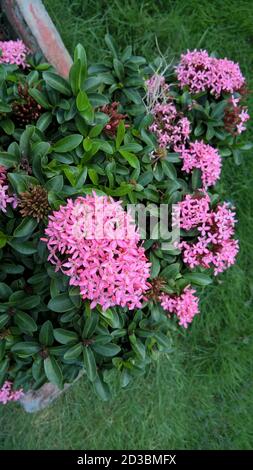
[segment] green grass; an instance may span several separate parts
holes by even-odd
[[[15,404],[1,409],[0,444],[1,449],[221,449],[251,449],[253,445],[252,415],[253,411],[253,367],[252,363],[253,343],[253,272],[252,235],[253,205],[253,160],[249,152],[240,168],[229,161],[224,162],[223,175],[220,185],[221,194],[237,203],[238,233],[241,248],[238,263],[206,290],[202,297],[201,314],[190,328],[176,337],[174,353],[160,360],[159,364],[144,378],[137,380],[131,390],[123,391],[111,403],[102,403],[97,399],[84,378],[53,405],[38,414],[28,415]],[[104,47],[103,36],[109,30],[122,47],[132,42],[136,52],[144,54],[151,58],[156,51],[155,36],[160,48],[169,60],[187,48],[201,47],[240,62],[242,69],[249,81],[249,89],[252,85],[251,74],[253,66],[253,15],[252,0],[214,0],[210,2],[199,0],[158,0],[154,1],[120,0],[47,0],[45,3],[71,53],[75,44],[80,41],[86,48],[91,62],[103,57]],[[253,114],[253,101],[251,97],[251,114]]]

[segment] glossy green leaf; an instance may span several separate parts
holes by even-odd
[[[21,330],[22,331],[28,332],[31,333],[37,330],[37,326],[34,320],[30,315],[25,312],[20,311],[15,314],[15,322]]]
[[[59,364],[55,358],[51,356],[51,357],[46,358],[44,361],[44,367],[45,373],[49,381],[50,382],[55,385],[62,390],[63,386],[63,377],[60,365]]]
[[[13,235],[15,238],[26,237],[32,234],[36,227],[37,227],[38,223],[36,219],[29,217],[25,217],[22,221],[14,231]]]
[[[83,347],[82,343],[77,343],[79,344],[76,344],[71,347],[65,352],[64,356],[63,356],[65,360],[74,360],[79,359],[77,358],[81,355],[83,348]]]
[[[43,72],[43,77],[47,85],[53,89],[63,94],[64,95],[71,96],[72,92],[71,93],[71,88],[68,82],[62,77],[54,73],[50,72]]]
[[[108,357],[112,357],[118,354],[121,350],[120,346],[117,345],[113,343],[105,344],[99,344],[95,343],[91,346],[94,351],[102,356]]]
[[[83,136],[79,134],[72,134],[61,139],[52,145],[52,149],[57,152],[60,153],[64,153],[69,152],[73,150],[80,145],[83,139]]]
[[[57,341],[62,344],[66,344],[79,341],[78,340],[78,336],[77,333],[73,331],[67,330],[61,328],[58,328],[54,329],[53,333],[56,340]]]
[[[50,320],[46,320],[48,321],[44,322],[40,329],[39,338],[40,343],[46,346],[50,346],[52,345],[54,341],[53,326]]]
[[[88,377],[90,381],[94,382],[97,376],[97,370],[95,358],[93,353],[90,347],[84,347],[83,350],[83,356],[84,366]]]

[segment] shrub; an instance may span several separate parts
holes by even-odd
[[[50,65],[42,62],[38,56],[22,58],[22,62],[12,63],[2,55],[0,69],[0,128],[0,260],[0,399],[3,403],[18,399],[23,391],[38,388],[49,381],[61,388],[84,371],[101,398],[105,400],[110,396],[112,382],[126,388],[135,376],[144,373],[160,353],[170,353],[173,349],[173,334],[179,326],[187,327],[199,312],[197,292],[212,281],[212,267],[217,274],[233,264],[239,245],[234,238],[235,215],[229,202],[223,202],[213,186],[221,175],[222,158],[233,156],[236,164],[240,163],[243,151],[251,147],[240,137],[248,117],[245,101],[245,82],[238,65],[224,59],[212,58],[204,51],[184,54],[178,66],[167,66],[160,57],[149,65],[143,57],[133,55],[131,46],[120,52],[111,37],[106,35],[108,52],[103,63],[89,65],[82,45],[77,45],[68,80],[58,76]],[[169,217],[165,222],[160,211],[153,230],[148,228],[145,241],[141,240],[142,230],[127,210],[127,204],[140,204],[141,212],[148,208],[148,223],[157,215],[155,206],[166,205]],[[174,204],[180,215],[181,241],[175,245],[169,233]]]

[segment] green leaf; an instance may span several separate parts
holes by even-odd
[[[133,185],[129,184],[123,183],[122,184],[121,186],[117,188],[112,190],[109,188],[105,188],[105,190],[108,195],[115,196],[123,196],[130,193],[132,190],[133,192]]]
[[[111,52],[113,56],[113,57],[117,58],[118,54],[117,53],[117,48],[115,43],[111,35],[107,34],[105,36],[105,41],[107,46]]]
[[[126,144],[122,146],[121,145],[121,150],[123,150],[129,152],[133,152],[137,153],[141,151],[143,149],[142,146],[136,143],[129,143],[127,144]]]
[[[82,71],[82,67],[81,62],[78,58],[77,61],[74,63],[72,65],[70,69],[69,75],[69,79],[72,90],[74,95],[77,95],[80,89],[82,80],[81,77]]]
[[[65,360],[74,360],[78,358],[81,355],[83,347],[82,343],[77,343],[79,344],[76,344],[67,350],[67,351],[63,356]]]
[[[108,401],[111,397],[111,395],[110,390],[108,384],[104,382],[102,375],[99,372],[96,379],[93,383],[94,389],[98,396],[104,401]]]
[[[0,154],[0,165],[2,165],[8,169],[14,167],[18,164],[18,160],[17,156],[7,152],[1,151]]]
[[[160,274],[161,278],[164,278],[168,280],[173,279],[177,278],[176,277],[179,273],[180,268],[180,264],[179,263],[176,263],[172,264],[163,269]]]
[[[101,139],[97,139],[93,141],[93,142],[98,145],[98,149],[99,149],[105,152],[105,153],[112,154],[114,153],[113,148],[109,143],[110,142]]]
[[[44,112],[37,121],[36,123],[36,127],[42,132],[44,132],[50,125],[52,121],[52,114],[49,112]]]
[[[6,345],[6,341],[4,340],[0,340],[0,361],[2,361],[5,355]]]
[[[103,82],[100,75],[96,77],[90,77],[85,80],[83,84],[83,90],[88,91],[94,91],[98,89],[99,85]]]
[[[52,107],[52,106],[48,101],[46,97],[42,92],[35,88],[30,88],[28,91],[29,95],[40,105],[45,109],[51,109]]]
[[[202,187],[201,170],[197,169],[194,169],[192,173],[192,185],[193,189],[201,188]]]
[[[76,101],[77,108],[79,112],[83,112],[84,111],[91,106],[87,95],[84,91],[80,91],[77,96]]]
[[[37,226],[38,224],[37,220],[33,218],[29,217],[25,217],[22,221],[14,231],[13,236],[17,238],[21,237],[25,237],[31,235]]]
[[[78,337],[77,333],[73,331],[67,330],[61,328],[57,328],[56,330],[55,328],[53,333],[56,340],[57,341],[62,344],[64,344],[64,345],[75,341],[76,342],[78,341]]]
[[[9,366],[9,358],[5,358],[2,362],[1,360],[0,367],[0,376],[4,375],[7,371]]]
[[[16,313],[15,314],[15,322],[21,330],[26,332],[31,333],[37,330],[37,326],[35,322],[31,316],[25,312],[20,311]]]
[[[52,324],[50,320],[46,320],[48,321],[44,322],[40,329],[39,338],[40,343],[46,346],[50,346],[53,344],[54,340],[53,328]]]
[[[73,309],[74,306],[70,299],[68,294],[63,293],[56,296],[52,299],[49,301],[48,306],[49,309],[55,312],[62,313],[70,310]]]
[[[121,374],[120,379],[120,384],[122,388],[128,387],[127,386],[131,380],[131,378],[132,378],[130,373],[129,372],[126,368],[124,368]]]
[[[122,81],[124,80],[124,75],[125,75],[124,71],[124,67],[121,61],[116,58],[113,59],[113,64],[116,75],[119,80]]]
[[[205,286],[210,284],[213,282],[210,276],[200,273],[187,273],[183,275],[183,278],[193,284],[200,286]]]
[[[123,90],[124,95],[125,94],[129,101],[131,101],[137,105],[142,103],[142,99],[141,95],[138,90],[137,90],[134,88],[126,88],[126,86]]]
[[[89,93],[89,99],[91,104],[94,108],[97,107],[103,106],[109,103],[109,102],[108,98],[101,94],[97,93]]]
[[[92,311],[89,317],[86,319],[84,327],[82,334],[82,338],[84,339],[86,338],[90,338],[93,334],[94,333],[98,323],[98,315],[96,312]]]
[[[151,250],[150,257],[150,262],[152,263],[150,277],[152,278],[156,278],[158,275],[160,271],[160,264],[159,259],[155,256],[153,252]]]
[[[235,164],[239,166],[242,162],[243,158],[242,160],[242,154],[238,149],[234,149],[233,151],[233,155]]]
[[[90,168],[89,170],[88,168],[88,174],[90,179],[93,184],[93,185],[97,186],[99,182],[99,178],[97,173],[94,169]]]
[[[47,85],[53,89],[63,94],[64,95],[71,96],[72,94],[71,88],[69,84],[65,79],[58,75],[54,73],[50,72],[44,72],[43,75],[44,80],[45,80]]]
[[[91,128],[91,129],[89,133],[89,137],[92,138],[96,137],[101,134],[102,131],[104,126],[103,124],[98,124]]]
[[[15,129],[15,127],[13,121],[10,119],[4,119],[0,120],[0,125],[6,134],[11,135],[12,135]]]
[[[50,144],[47,142],[42,141],[37,143],[32,147],[32,164],[33,172],[34,176],[40,180],[42,182],[44,182],[44,179],[41,168],[41,164],[43,159],[48,153],[50,149]]]
[[[57,193],[61,191],[63,187],[64,182],[63,177],[62,175],[59,175],[55,176],[49,180],[47,182],[45,186],[48,192],[51,191],[53,191]]]
[[[22,155],[28,156],[30,152],[31,143],[31,139],[34,133],[35,129],[35,127],[30,125],[29,126],[28,125],[22,134],[21,133],[20,142],[20,148]]]
[[[19,194],[26,191],[29,186],[34,186],[38,184],[38,180],[35,178],[31,176],[25,175],[27,174],[13,173],[8,173],[8,178],[15,193]]]
[[[15,343],[10,350],[18,355],[25,356],[30,356],[40,351],[41,347],[38,343],[30,341],[23,341],[25,342],[21,342]]]
[[[93,353],[90,347],[84,347],[83,350],[83,359],[86,372],[89,379],[93,383],[97,376],[97,368],[95,358]]]
[[[17,303],[19,308],[20,307],[22,309],[28,310],[32,309],[36,307],[40,304],[40,296],[38,295],[30,295],[28,296],[18,300]],[[13,295],[15,295],[14,293]]]
[[[0,232],[0,249],[4,247],[5,247],[6,243],[7,245],[8,240],[8,236],[1,231]]]
[[[44,360],[44,367],[45,373],[49,381],[50,382],[55,385],[62,390],[63,386],[63,377],[60,365],[54,357],[49,357]]]
[[[40,380],[43,375],[44,377],[44,373],[43,360],[41,357],[36,357],[36,358],[33,363],[32,368],[32,374],[35,381],[36,381]]]
[[[201,122],[195,127],[194,131],[194,135],[197,137],[198,137],[204,133],[205,131],[205,127],[203,123]]]
[[[57,152],[60,153],[64,153],[69,152],[73,150],[80,145],[83,139],[83,136],[79,134],[72,134],[61,139],[52,145],[52,149]]]
[[[146,354],[146,350],[145,346],[142,342],[141,340],[137,339],[135,335],[130,335],[129,337],[132,347],[132,348],[137,355],[143,359],[145,359]]]
[[[125,133],[125,125],[123,120],[121,120],[117,128],[116,143],[116,149],[118,150],[120,146],[124,139]]]
[[[79,43],[78,43],[75,48],[74,55],[74,60],[75,62],[79,60],[80,60],[82,67],[83,65],[86,69],[87,67],[87,57],[86,52],[83,46]]]
[[[6,284],[2,282],[0,282],[0,299],[4,299],[4,300],[9,298],[9,297],[12,293],[12,289]]]
[[[10,317],[9,316],[8,314],[1,314],[0,317],[0,332],[3,329],[8,322]]]
[[[22,241],[23,242],[13,239],[15,240],[9,241],[8,240],[8,244],[18,252],[24,255],[31,255],[37,253],[37,248],[34,247],[32,242],[24,241],[26,242]]]
[[[212,119],[222,120],[220,119],[222,119],[224,115],[224,111],[227,106],[227,100],[224,100],[215,105],[214,108],[211,114]]]
[[[94,343],[93,345],[92,343],[92,348],[94,351],[102,356],[108,357],[112,357],[118,354],[121,350],[120,346],[117,345],[112,343],[110,344],[98,344]]]
[[[155,337],[160,346],[162,346],[163,350],[166,349],[164,350],[170,351],[172,348],[172,342],[171,337],[170,337],[166,335],[161,332],[156,332],[155,335]]]
[[[129,152],[125,150],[122,150],[122,146],[119,150],[119,152],[123,158],[125,158],[131,167],[136,168],[138,168],[140,164],[138,159],[134,154]]]
[[[213,138],[215,134],[215,130],[212,125],[208,125],[207,131],[206,134],[206,138],[208,141],[212,139]]]

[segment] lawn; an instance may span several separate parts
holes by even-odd
[[[253,199],[253,161],[250,151],[241,166],[236,167],[231,160],[224,161],[222,178],[218,186],[223,197],[236,203],[239,222],[237,233],[240,240],[240,254],[236,265],[218,278],[202,295],[201,314],[187,331],[180,331],[175,338],[173,353],[162,358],[156,367],[144,378],[137,380],[132,388],[122,392],[110,403],[101,403],[83,378],[52,406],[37,414],[28,415],[15,404],[1,408],[0,429],[0,449],[251,449],[253,445],[253,359],[253,264],[252,241]],[[86,48],[90,62],[103,57],[105,47],[102,39],[108,30],[122,46],[132,43],[136,52],[152,58],[157,52],[156,42],[168,61],[188,48],[201,47],[240,62],[243,73],[247,76],[250,90],[253,85],[252,75],[253,61],[253,15],[252,0],[174,0],[45,0],[45,4],[71,53],[76,43],[81,42]],[[253,101],[251,96],[251,113],[253,115]]]

